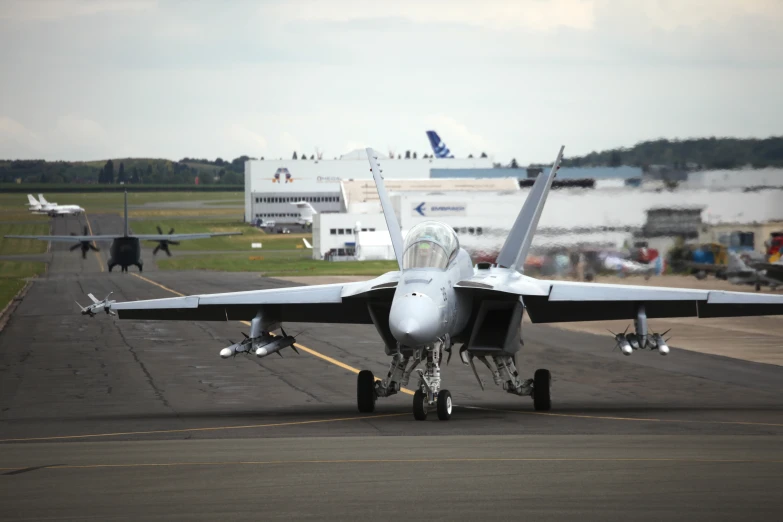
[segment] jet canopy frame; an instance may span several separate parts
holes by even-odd
[[[407,235],[404,243],[402,269],[417,268],[433,268],[443,270],[455,259],[459,250],[459,241],[455,232],[451,227],[443,223],[434,221],[426,221],[413,226]]]

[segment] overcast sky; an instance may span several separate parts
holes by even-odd
[[[289,158],[294,149],[311,155],[318,146],[330,158],[366,145],[382,150],[430,152],[424,130],[435,128],[457,157],[485,151],[504,163],[514,156],[521,163],[551,161],[563,142],[569,155],[633,144],[644,139],[712,136],[766,137],[783,133],[783,0],[396,0],[392,1],[304,0],[228,2],[188,0],[5,0],[0,3],[0,158],[101,159],[112,157],[234,157],[242,155]]]

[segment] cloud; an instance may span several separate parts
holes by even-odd
[[[16,141],[21,143],[32,144],[38,141],[38,136],[23,125],[15,120],[8,117],[0,117],[0,140],[7,141]]]
[[[8,117],[2,116],[0,119],[0,157],[14,158],[21,157],[29,157],[40,150],[41,138],[35,133],[17,121]]]
[[[268,144],[265,137],[239,124],[234,123],[226,129],[225,136],[237,146],[250,151],[254,154],[258,151],[266,152]]]
[[[66,18],[96,15],[102,13],[143,11],[155,8],[157,4],[157,0],[5,0],[0,5],[0,20],[4,19],[21,21],[26,20],[56,20]]]
[[[427,24],[455,24],[496,29],[508,29],[523,28],[539,32],[561,27],[588,29],[592,27],[596,0],[516,0],[512,2],[505,0],[459,0],[422,2],[418,0],[398,0],[394,2],[386,2],[339,0],[328,2],[317,0],[301,0],[262,6],[259,11],[265,16],[272,16],[293,21],[348,22],[387,18],[407,20],[411,22]]]
[[[100,145],[107,142],[108,135],[105,129],[97,122],[93,120],[75,115],[67,115],[58,119],[54,131],[57,139],[61,139],[76,145],[96,144]]]
[[[300,143],[292,134],[287,131],[282,131],[279,137],[279,145],[281,145],[277,148],[282,150],[284,154],[292,154],[295,150],[298,154],[303,151]]]

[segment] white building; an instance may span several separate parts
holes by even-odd
[[[720,170],[693,172],[689,173],[687,181],[681,186],[691,189],[732,190],[758,188],[769,188],[774,187],[783,188],[783,169],[777,168],[759,169]]]
[[[298,212],[290,203],[303,200],[310,202],[319,213],[340,212],[346,208],[340,186],[340,180],[352,180],[373,179],[365,153],[361,152],[349,154],[338,160],[250,160],[245,163],[245,221],[250,222],[257,218],[268,219],[281,223],[294,223]],[[384,177],[391,180],[417,180],[430,178],[430,169],[457,169],[492,168],[491,158],[461,159],[385,159],[381,156],[380,162]]]
[[[540,247],[565,246],[580,244],[611,244],[618,248],[646,223],[648,209],[702,207],[701,219],[705,225],[766,223],[783,220],[783,190],[769,190],[749,192],[733,191],[686,190],[647,192],[630,189],[585,190],[581,189],[563,189],[550,192],[533,244]],[[530,190],[523,189],[515,192],[446,192],[437,194],[414,192],[392,193],[391,197],[401,228],[406,231],[419,222],[433,219],[447,223],[455,229],[463,246],[474,253],[497,252],[502,245]],[[313,251],[314,258],[320,258],[331,249],[352,250],[357,240],[350,229],[359,221],[363,228],[387,229],[381,213],[321,214],[318,227],[314,221],[313,234],[322,249]]]

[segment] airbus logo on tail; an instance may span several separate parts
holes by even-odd
[[[454,157],[448,148],[438,135],[434,130],[425,131],[427,135],[436,158],[452,158]]]

